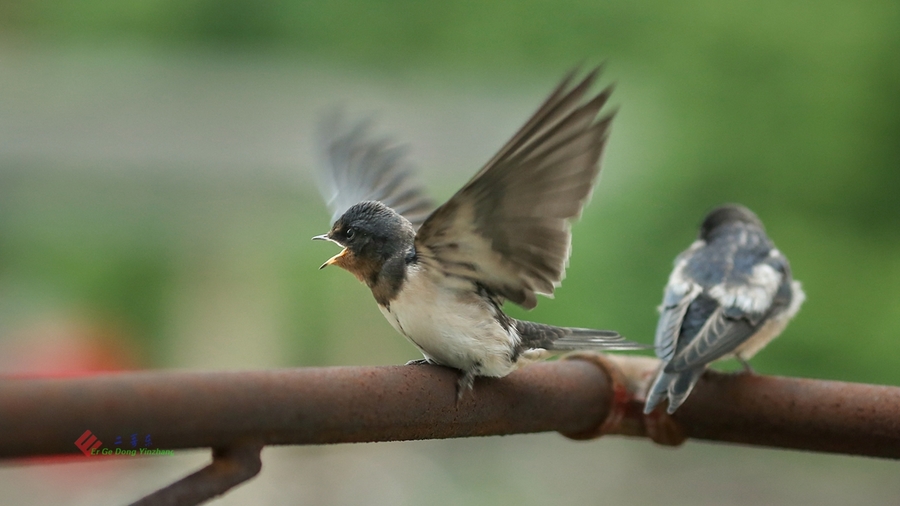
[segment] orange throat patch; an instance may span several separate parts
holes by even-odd
[[[361,258],[353,254],[348,248],[344,248],[340,253],[332,257],[322,265],[322,268],[331,265],[335,265],[346,270],[356,276],[360,281],[369,285],[373,283],[380,268],[375,261],[368,259]]]

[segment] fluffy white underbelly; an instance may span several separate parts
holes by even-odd
[[[420,269],[410,269],[406,282],[397,297],[390,302],[389,308],[379,305],[380,310],[395,329],[406,337],[431,361],[466,371],[474,370],[477,375],[501,377],[513,371],[516,367],[510,360],[511,351],[517,342],[517,336],[504,330],[492,313],[491,306],[474,293],[469,283],[455,278],[442,278],[436,279]]]
[[[791,303],[787,309],[781,313],[773,317],[768,321],[749,339],[738,347],[733,355],[739,355],[743,360],[748,360],[752,357],[783,331],[789,322],[798,311],[805,298],[805,294],[802,290],[799,281],[792,281],[792,299]]]

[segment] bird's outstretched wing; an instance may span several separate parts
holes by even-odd
[[[570,220],[578,216],[590,195],[600,169],[599,161],[608,137],[612,114],[598,118],[599,113],[611,94],[611,86],[587,101],[582,100],[599,73],[597,68],[576,85],[570,86],[574,73],[567,76],[519,131],[467,184],[425,221],[416,237],[416,248],[421,260],[450,274],[472,279],[498,296],[530,309],[537,304],[535,293],[550,295],[563,278],[570,252],[571,239]]]
[[[434,207],[431,201],[426,197],[422,188],[414,179],[412,167],[406,159],[406,148],[390,144],[388,139],[374,137],[371,132],[371,121],[362,121],[352,124],[347,124],[340,113],[334,111],[322,120],[318,141],[320,154],[319,173],[319,189],[332,215],[332,224],[348,209],[359,202],[370,200],[379,201],[410,220],[415,228],[419,227]]]

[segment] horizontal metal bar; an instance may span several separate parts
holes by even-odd
[[[81,452],[74,444],[88,429],[107,447],[118,436],[150,434],[155,448],[174,449],[204,447],[225,448],[239,441],[252,440],[264,444],[312,444],[442,438],[557,431],[578,439],[606,433],[650,437],[663,444],[679,444],[687,437],[738,443],[893,458],[900,458],[900,388],[892,387],[754,375],[707,372],[683,406],[670,418],[661,408],[646,416],[641,412],[645,390],[659,363],[646,357],[584,355],[576,359],[532,364],[503,379],[478,378],[474,390],[457,405],[455,395],[456,371],[430,366],[316,368],[241,372],[153,372],[116,374],[74,379],[0,379],[0,458]]]
[[[900,388],[819,380],[773,377],[749,374],[711,374],[706,377],[702,388],[691,395],[691,405],[677,412],[677,421],[686,428],[688,437],[738,443],[899,459],[900,455]]]
[[[601,359],[614,380],[616,395],[611,417],[615,421],[607,421],[604,432],[649,437],[662,444],[676,445],[688,438],[762,446],[887,458],[900,459],[900,387],[760,375],[753,373],[721,373],[709,370],[705,373],[685,403],[672,416],[665,414],[665,404],[647,416],[642,413],[646,393],[659,365],[658,360],[631,356],[612,356]]]
[[[174,449],[227,446],[238,440],[253,439],[265,444],[313,444],[441,438],[539,432],[557,430],[574,434],[589,430],[604,420],[611,403],[609,384],[604,371],[585,361],[534,364],[503,380],[480,378],[473,389],[457,406],[455,388],[458,373],[448,368],[425,366],[304,368],[300,369],[240,372],[149,372],[116,374],[70,379],[0,379],[0,458],[81,452],[73,443],[88,429],[108,448],[117,436],[125,438],[123,446],[129,447],[129,434],[150,435],[153,448]]]

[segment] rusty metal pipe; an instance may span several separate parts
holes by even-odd
[[[900,388],[825,381],[707,372],[688,400],[672,418],[659,409],[645,417],[641,411],[646,386],[659,362],[643,357],[588,357],[531,365],[503,379],[478,379],[473,395],[455,404],[455,371],[429,366],[317,368],[252,372],[154,372],[122,374],[73,379],[0,380],[0,458],[80,452],[74,443],[87,429],[108,444],[115,436],[136,432],[152,434],[155,448],[229,447],[235,441],[254,439],[263,444],[311,444],[441,438],[556,431],[578,439],[606,433],[650,437],[663,444],[678,444],[687,437],[738,443],[893,458],[900,458]]]
[[[611,356],[598,359],[610,373],[616,394],[611,416],[603,428],[604,433],[649,437],[662,444],[675,446],[688,438],[762,446],[900,459],[900,387],[757,375],[750,373],[723,373],[707,371],[683,406],[672,416],[667,415],[663,405],[647,416],[642,411],[646,393],[659,365],[657,360],[643,357]]]
[[[900,388],[828,381],[743,374],[708,374],[704,379],[704,384],[676,414],[677,421],[685,428],[688,437],[738,443],[900,459]]]
[[[502,380],[479,378],[472,394],[468,394],[457,406],[455,392],[457,373],[447,368],[427,366],[313,368],[243,372],[150,372],[114,374],[74,379],[0,379],[0,458],[73,453],[81,452],[73,443],[88,429],[107,447],[118,437],[135,433],[152,435],[153,447],[164,449],[225,447],[238,440],[255,439],[264,444],[313,444],[443,438],[537,432],[557,430],[571,435],[589,431],[604,420],[611,403],[609,384],[604,371],[583,360],[534,364]]]

